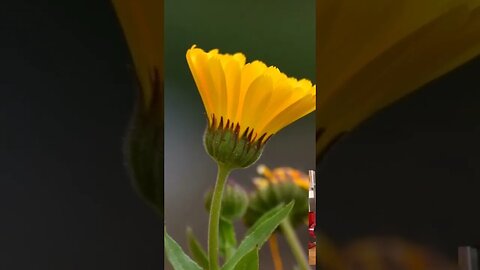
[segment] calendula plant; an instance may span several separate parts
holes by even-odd
[[[291,167],[280,167],[270,170],[266,165],[260,165],[256,168],[260,176],[253,179],[256,189],[250,194],[248,207],[243,219],[245,223],[249,228],[267,212],[291,201],[295,202],[294,207],[287,218],[282,221],[279,227],[269,238],[270,249],[275,267],[275,270],[283,270],[283,265],[277,242],[277,234],[282,234],[285,238],[295,258],[300,269],[304,270],[308,269],[308,261],[302,245],[294,229],[299,226],[307,224],[309,177],[304,173]]]
[[[227,183],[222,199],[219,229],[220,233],[219,252],[223,260],[228,260],[238,247],[233,223],[241,219],[250,230],[265,214],[286,204],[293,201],[294,206],[288,215],[270,236],[268,240],[274,264],[276,270],[283,270],[283,265],[277,242],[277,234],[283,234],[297,262],[299,269],[306,270],[308,265],[304,249],[294,229],[300,225],[305,225],[308,209],[307,199],[309,183],[308,176],[301,171],[288,167],[281,167],[270,170],[266,165],[258,165],[257,170],[260,176],[254,178],[255,189],[248,194],[241,186],[231,181]],[[205,252],[191,230],[187,229],[187,235],[190,252],[196,262],[203,268],[207,268],[208,260]],[[205,197],[206,210],[210,212],[213,190],[209,190]]]
[[[269,138],[287,125],[315,110],[315,86],[307,79],[298,80],[287,76],[276,67],[268,66],[260,61],[246,62],[246,58],[242,53],[230,54],[220,54],[217,49],[207,52],[193,45],[186,53],[187,61],[205,107],[208,121],[204,136],[204,144],[207,152],[217,164],[218,168],[217,178],[210,202],[208,239],[208,269],[215,270],[220,269],[219,258],[219,242],[222,200],[227,178],[232,170],[250,166],[259,158]],[[238,246],[226,256],[221,269],[258,269],[258,250],[293,209],[295,201],[291,201],[263,214],[252,226],[247,234]],[[175,269],[201,269],[199,264],[207,262],[193,262],[165,231],[165,246],[167,257]]]

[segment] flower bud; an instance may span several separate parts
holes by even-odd
[[[231,221],[241,218],[245,214],[248,204],[248,197],[247,193],[240,185],[229,182],[226,186],[222,199],[221,210],[221,217]],[[211,190],[206,193],[205,198],[205,207],[209,212],[211,203],[213,191]]]
[[[153,96],[149,99],[149,103],[145,104],[143,96],[144,92],[142,88],[139,97],[130,124],[125,143],[125,152],[126,163],[130,173],[134,186],[143,199],[159,213],[163,216],[164,197],[163,194],[164,181],[163,177],[164,167],[163,144],[164,139],[163,112],[163,91],[158,73],[155,69],[151,79],[151,87]]]

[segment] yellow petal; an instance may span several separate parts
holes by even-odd
[[[315,102],[315,95],[306,95],[301,98],[282,110],[265,128],[267,130],[275,133],[282,128],[315,110],[315,108],[310,105]],[[303,89],[297,88],[295,90],[300,92]]]
[[[208,60],[208,66],[209,66],[208,70],[210,75],[209,79],[211,83],[211,95],[215,96],[213,103],[215,107],[214,110],[219,118],[221,116],[226,117],[227,113],[226,106],[227,108],[227,95],[226,82],[224,73],[222,65],[219,57],[213,56]]]
[[[163,13],[163,6],[162,1],[150,0],[133,1],[127,0],[113,0],[113,5],[123,29],[133,60],[146,106],[150,104],[153,93],[153,88],[152,80],[155,72],[159,76],[161,88],[163,81],[163,23],[162,16],[158,16]]]
[[[360,3],[342,0],[340,1],[320,1],[318,8],[320,12],[317,31],[318,63],[317,75],[320,90],[318,98],[317,125],[321,135],[317,138],[317,155],[322,153],[329,144],[340,134],[350,130],[374,113],[430,81],[440,76],[480,54],[480,0],[458,0],[440,1],[432,0],[418,1],[414,0],[390,2],[379,0],[372,0]]]
[[[249,108],[244,108],[249,105],[244,103],[245,97],[248,89],[251,83],[264,72],[266,68],[267,68],[265,64],[259,61],[255,61],[247,64],[242,68],[240,91],[238,97],[238,106],[236,114],[236,118],[232,121],[240,122],[243,112]]]
[[[265,111],[265,104],[268,103],[271,98],[273,90],[273,84],[272,79],[268,76],[263,75],[256,78],[250,85],[247,90],[244,101],[245,107],[242,118],[242,123],[246,129],[248,127],[252,128],[258,132],[263,132],[262,130],[258,130],[258,124],[259,116],[264,114],[268,114],[268,111]],[[264,135],[256,133],[257,137]]]
[[[224,68],[226,83],[226,100],[227,110],[226,114],[232,122],[236,119],[236,115],[238,108],[238,101],[240,92],[241,74],[241,69],[243,65],[241,61],[235,59],[235,55],[234,57],[230,58],[224,60]]]
[[[204,104],[209,120],[212,115],[214,111],[215,107],[216,97],[215,92],[212,92],[213,86],[209,72],[208,59],[206,54],[204,54],[203,50],[193,48],[187,51],[187,61]]]

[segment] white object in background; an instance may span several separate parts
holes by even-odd
[[[461,270],[479,270],[478,265],[478,254],[477,249],[469,246],[463,246],[458,248],[458,261],[460,269]]]
[[[313,170],[309,170],[309,198],[315,198],[315,171]]]

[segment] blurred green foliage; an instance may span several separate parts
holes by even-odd
[[[246,54],[248,61],[260,59],[270,65],[274,65],[290,76],[307,78],[311,80],[315,80],[315,1],[270,0],[266,1],[224,1],[218,0],[204,1],[182,0],[165,0],[165,74],[167,78],[183,80],[189,72],[185,60],[185,52],[191,45],[195,44],[206,50],[217,48],[226,53],[242,52]]]

